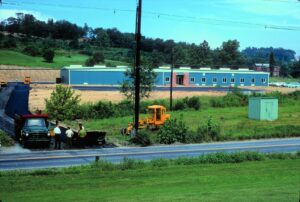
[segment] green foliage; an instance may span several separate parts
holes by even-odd
[[[96,64],[103,63],[104,63],[104,59],[105,60],[103,52],[96,52],[93,54],[93,58]]]
[[[89,57],[85,62],[85,65],[89,67],[93,67],[96,63],[93,57]]]
[[[150,137],[150,135],[151,131],[145,130],[139,130],[139,133],[132,138],[130,140],[131,143],[138,145],[144,146],[148,146],[152,144]]]
[[[220,125],[214,120],[210,117],[209,118],[206,123],[203,124],[198,127],[196,134],[193,135],[195,136],[190,139],[194,142],[212,141],[216,141],[219,140],[220,136]]]
[[[158,142],[160,143],[167,144],[171,144],[176,142],[180,142],[185,143],[186,141],[186,139],[188,128],[182,120],[182,118],[178,121],[177,119],[173,119],[167,120],[163,126],[162,125],[157,135]]]
[[[43,53],[43,58],[44,58],[46,62],[51,63],[53,62],[53,57],[54,59],[55,54],[54,50],[50,49],[46,48],[48,49],[44,49],[42,55]]]
[[[13,48],[17,47],[17,44],[15,38],[11,37],[7,37],[3,42],[3,45],[1,45],[5,48]]]
[[[192,109],[199,110],[201,107],[201,103],[199,97],[195,96],[191,97],[186,97],[182,99],[177,99],[173,108],[175,110],[177,110]]]
[[[38,47],[32,45],[28,45],[30,46],[26,46],[23,50],[23,53],[27,55],[34,56],[32,57],[40,55],[40,51],[39,51]]]
[[[65,87],[61,85],[57,85],[55,90],[51,93],[51,95],[49,99],[45,99],[46,106],[46,110],[52,119],[61,120],[70,120],[74,119],[77,113],[78,107],[80,100],[79,95],[75,95],[75,91],[73,90],[69,87]]]
[[[151,90],[152,92],[154,82],[156,77],[156,74],[153,69],[154,67],[151,66],[147,64],[143,65],[140,69],[140,97],[143,98],[148,98],[150,95]],[[135,83],[134,85],[135,79],[135,69],[133,68],[129,68],[125,73],[126,81],[125,79],[121,85],[120,92],[125,95],[128,100],[134,100],[135,94]]]
[[[231,107],[246,106],[248,103],[248,96],[241,93],[237,91],[233,91],[232,93],[227,93],[226,96],[224,96],[220,98],[214,98],[210,100],[210,105],[213,107]]]
[[[0,130],[0,142],[1,146],[7,146],[5,147],[12,146],[15,144],[15,141],[5,133],[4,132]]]

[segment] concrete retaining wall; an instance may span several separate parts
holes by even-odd
[[[31,77],[31,81],[34,82],[56,82],[56,78],[60,77],[60,70],[44,69],[0,69],[0,80],[11,82],[19,81],[23,82],[25,77],[27,76]]]

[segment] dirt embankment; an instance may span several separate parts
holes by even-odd
[[[60,70],[49,69],[45,68],[32,68],[24,67],[9,65],[0,65],[0,80],[7,81],[7,82],[12,81],[23,81],[26,76],[27,76],[31,77],[31,81],[34,82],[55,82],[56,78],[60,77]]]
[[[32,84],[29,99],[29,105],[30,111],[34,111],[38,109],[45,110],[45,98],[50,98],[52,92],[55,88],[55,85],[50,85]],[[85,103],[89,102],[94,103],[98,101],[104,101],[119,102],[126,98],[118,91],[83,91],[75,90],[76,94],[81,95],[81,103]],[[225,92],[183,92],[173,91],[173,97],[174,99],[178,98],[182,98],[188,96],[222,96],[226,94]],[[159,99],[168,99],[171,94],[167,91],[156,91],[150,94],[150,100]]]

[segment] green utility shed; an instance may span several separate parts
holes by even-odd
[[[274,120],[278,119],[278,100],[277,98],[269,97],[253,97],[249,99],[248,113],[248,117],[251,119],[262,120]]]

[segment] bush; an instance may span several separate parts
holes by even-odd
[[[93,60],[94,60],[96,64],[103,63],[104,63],[104,59],[105,60],[103,52],[97,52],[93,54]]]
[[[188,129],[184,122],[183,122],[181,118],[178,122],[177,119],[170,119],[172,120],[167,120],[163,126],[160,129],[157,135],[158,141],[160,143],[167,144],[171,144],[176,142],[176,141],[184,143],[186,142],[186,138]]]
[[[44,49],[43,52],[43,58],[44,58],[46,62],[51,63],[53,62],[53,57],[54,59],[55,54],[54,50],[50,49]]]
[[[139,133],[132,138],[131,139],[130,141],[131,143],[143,146],[148,146],[152,144],[151,140],[150,139],[150,132],[146,130],[139,130]]]
[[[7,37],[3,42],[3,47],[6,48],[13,48],[17,47],[16,40],[12,37]]]
[[[187,108],[186,103],[182,100],[177,100],[177,102],[175,104],[173,109],[176,110],[185,110],[183,109]]]
[[[5,133],[4,132],[0,130],[0,145],[3,146],[13,146],[15,143],[15,141]]]
[[[81,50],[77,53],[89,56],[92,56],[93,54],[94,53],[90,50]]]
[[[116,67],[116,64],[115,64],[111,62],[107,62],[104,64],[108,67]]]
[[[91,67],[95,65],[96,63],[94,59],[92,58],[94,57],[90,57],[85,61],[85,65],[89,67]]]
[[[40,55],[40,53],[37,47],[36,47],[32,45],[28,45],[30,46],[26,46],[23,50],[23,53],[27,55],[34,56]]]
[[[65,87],[61,85],[57,85],[55,90],[51,93],[51,97],[49,99],[45,99],[46,107],[46,111],[48,112],[52,119],[61,120],[71,120],[75,118],[79,107],[80,96],[79,95],[75,95],[75,91],[73,90],[69,87]]]
[[[196,142],[211,141],[215,141],[219,140],[220,134],[220,128],[219,124],[213,121],[211,117],[210,117],[204,125],[198,127],[197,132],[197,133],[194,138],[195,143]]]
[[[194,96],[188,99],[187,100],[187,106],[190,108],[194,108],[195,110],[199,110],[201,106],[201,104],[199,98],[199,97]]]

